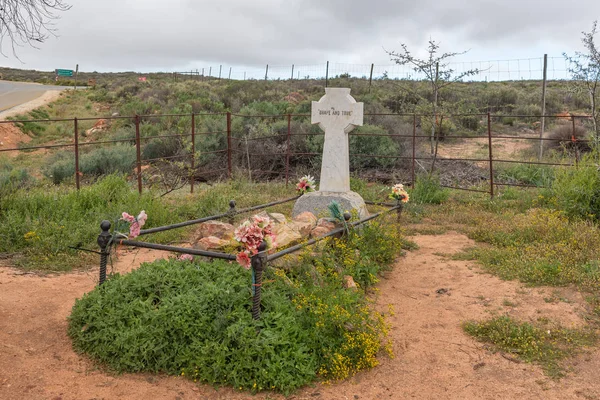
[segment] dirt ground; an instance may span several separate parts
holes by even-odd
[[[492,353],[484,346],[463,333],[460,324],[466,320],[484,318],[503,312],[527,321],[547,317],[570,327],[584,324],[585,302],[581,295],[572,289],[528,288],[516,282],[506,282],[483,272],[470,262],[450,260],[447,256],[473,244],[466,236],[453,232],[436,236],[418,235],[413,238],[421,248],[399,259],[395,267],[379,285],[378,307],[385,312],[392,303],[396,315],[389,316],[395,358],[381,357],[381,365],[341,383],[308,387],[292,395],[292,399],[600,399],[598,372],[600,368],[600,351],[592,350],[571,361],[569,376],[558,381],[547,378],[537,366],[520,362],[506,355]],[[226,388],[218,389],[196,384],[181,377],[146,374],[114,375],[100,371],[87,359],[74,353],[66,333],[68,316],[75,299],[92,290],[97,280],[97,270],[50,276],[39,276],[0,266],[0,400],[39,399],[59,400],[126,399],[283,399],[280,395],[265,392],[254,396]],[[125,272],[157,256],[152,251],[141,250],[124,253],[115,265],[116,271]],[[548,303],[543,299],[554,295],[566,300]]]
[[[459,140],[451,143],[441,142],[438,147],[438,155],[443,158],[459,158],[488,159],[489,155],[488,145],[489,141],[488,137],[476,137]],[[530,133],[521,133],[513,138],[493,138],[492,142],[493,158],[497,160],[518,160],[522,158],[521,153],[525,150],[529,150],[535,145],[539,145],[539,142],[520,138],[539,138],[539,134],[532,132]],[[476,162],[477,165],[487,167],[487,162]]]
[[[31,141],[31,137],[25,134],[18,128],[14,124],[10,123],[0,123],[0,149],[18,148],[19,143],[27,143]],[[20,153],[17,151],[4,152],[0,154],[5,154],[16,157]]]

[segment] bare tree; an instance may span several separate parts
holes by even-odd
[[[449,59],[467,52],[453,52],[439,53],[440,49],[439,42],[429,39],[427,50],[428,55],[427,58],[421,59],[414,56],[408,49],[407,44],[401,43],[402,52],[386,51],[391,58],[391,60],[400,65],[410,65],[414,71],[425,76],[424,80],[428,81],[431,87],[431,99],[426,99],[431,105],[432,116],[431,141],[431,151],[432,155],[437,148],[435,130],[439,99],[439,94],[442,89],[466,77],[477,74],[479,70],[475,69],[462,72],[455,75],[455,71],[449,67]]]
[[[595,46],[594,37],[597,32],[597,21],[594,21],[590,32],[582,32],[583,35],[582,40],[587,53],[575,52],[575,56],[571,57],[564,53],[563,55],[570,65],[568,69],[576,83],[588,93],[590,102],[592,121],[595,134],[596,145],[600,137],[600,106],[598,97],[600,89],[599,87],[600,81],[600,50]]]
[[[0,54],[6,56],[3,49],[4,40],[8,39],[14,56],[18,58],[16,51],[16,47],[21,47],[26,44],[36,48],[36,43],[43,43],[51,35],[55,35],[55,30],[52,21],[59,18],[57,13],[69,10],[71,6],[63,2],[63,0],[0,0]]]

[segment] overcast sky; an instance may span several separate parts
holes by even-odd
[[[581,49],[581,30],[590,31],[594,19],[600,19],[600,0],[580,0],[568,2],[561,0],[412,0],[104,0],[71,0],[72,9],[61,14],[61,19],[55,21],[59,36],[49,38],[38,50],[27,47],[17,49],[20,62],[3,43],[7,58],[0,58],[0,65],[17,68],[51,70],[58,68],[72,68],[78,63],[83,71],[178,71],[213,67],[213,76],[221,64],[226,76],[231,65],[235,75],[253,67],[263,70],[266,63],[276,72],[278,66],[325,64],[327,60],[338,63],[393,65],[384,49],[397,51],[404,42],[416,53],[425,48],[429,37],[441,42],[443,51],[470,51],[454,61],[468,63],[472,61],[539,58],[545,53],[555,57]]]

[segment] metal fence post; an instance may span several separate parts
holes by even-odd
[[[488,125],[488,139],[489,157],[490,179],[490,195],[492,199],[494,196],[494,185],[493,162],[493,151],[492,147],[491,124],[491,116],[489,112],[487,113]]]
[[[227,211],[228,219],[229,224],[232,225],[234,224],[234,218],[237,213],[236,208],[236,201],[234,200],[230,200],[229,205],[229,210]]]
[[[416,179],[415,174],[416,151],[416,114],[413,114],[413,131],[412,144],[411,175],[411,179],[412,187],[414,188]]]
[[[267,256],[266,252],[267,244],[263,241],[258,248],[258,253],[251,258],[251,266],[253,274],[252,291],[253,296],[252,309],[252,317],[256,320],[260,319],[261,311],[261,297],[262,275],[267,263]]]
[[[80,188],[80,181],[79,158],[79,145],[78,124],[78,120],[75,116],[74,121],[74,136],[75,158],[75,171],[76,189],[79,190]]]
[[[139,115],[136,114],[135,119],[136,143],[136,157],[137,175],[138,191],[140,195],[142,192],[142,188],[141,165],[141,149],[140,126],[140,120]]]
[[[327,61],[326,68],[326,74],[325,87],[328,87],[328,80],[329,74],[328,76],[329,70],[329,61]]]
[[[286,157],[286,189],[288,186],[289,180],[290,152],[291,130],[291,114],[287,114],[287,136]]]
[[[403,209],[404,205],[400,199],[398,199],[397,202],[396,217],[397,231],[398,237],[401,237],[402,231],[400,224],[401,220],[401,216]]]
[[[97,242],[100,248],[100,262],[99,281],[99,285],[101,285],[105,282],[106,278],[106,273],[108,256],[110,251],[108,246],[112,237],[109,231],[111,226],[111,221],[105,220],[100,224],[101,232],[98,237]]]
[[[191,118],[192,129],[191,132],[191,164],[190,185],[190,193],[194,192],[195,170],[195,115],[192,111]]]
[[[372,84],[372,80],[373,74],[374,65],[372,62],[370,70],[369,85],[369,92],[370,94]]]
[[[576,116],[572,114],[571,113],[572,125],[572,136],[571,140],[574,147],[575,152],[575,156],[576,166],[578,166],[579,162],[579,148],[577,144],[576,131]]]
[[[231,112],[227,112],[226,116],[227,124],[227,155],[228,169],[228,173],[230,180],[232,177],[232,155],[231,134],[232,134],[231,129]]]

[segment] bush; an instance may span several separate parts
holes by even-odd
[[[583,126],[576,124],[574,131],[572,123],[566,124],[562,123],[557,125],[551,130],[545,133],[545,139],[552,139],[544,141],[544,150],[559,149],[585,151],[590,151],[591,149],[590,143],[585,142],[581,142],[581,140],[587,140],[591,139],[589,134]],[[572,140],[574,136],[575,141]]]
[[[373,155],[376,157],[364,157],[350,156],[350,165],[351,169],[379,168],[391,168],[396,162],[396,158],[384,158],[399,156],[399,146],[390,136],[377,136],[380,135],[387,135],[390,133],[381,127],[370,125],[364,125],[351,132],[349,140],[350,150],[350,154],[362,154]],[[352,135],[352,133],[357,133],[363,135],[374,135],[372,136],[362,136]]]
[[[382,315],[370,311],[364,292],[343,289],[343,274],[353,272],[364,287],[375,282],[377,274],[393,261],[399,250],[394,227],[366,226],[362,236],[353,236],[349,241],[333,240],[321,243],[322,256],[306,251],[290,265],[265,270],[261,319],[257,321],[251,318],[251,274],[236,264],[220,261],[192,263],[173,260],[163,260],[147,264],[125,276],[116,275],[76,302],[69,320],[69,333],[76,349],[117,371],[140,372],[165,372],[216,385],[227,385],[251,391],[276,390],[287,393],[320,377],[324,379],[343,379],[358,371],[377,365],[376,354],[386,346],[382,343],[388,330]],[[361,252],[361,257],[355,257],[355,251]]]
[[[142,153],[142,159],[145,160],[154,160],[154,159],[170,157],[178,155],[182,148],[182,144],[180,139],[175,137],[176,138],[165,138],[153,139],[148,142],[143,148]]]
[[[19,168],[15,168],[8,161],[4,159],[0,159],[0,193],[18,188],[25,187],[29,183],[33,181],[33,179],[29,174],[27,170]]]
[[[80,172],[85,176],[97,177],[114,173],[130,173],[136,160],[135,147],[127,145],[116,145],[112,147],[96,149],[89,153],[80,155]],[[44,175],[51,179],[57,185],[65,180],[73,178],[75,173],[74,156],[72,152],[62,152],[56,154],[51,160],[44,170]]]
[[[498,88],[491,88],[485,92],[485,103],[493,110],[501,112],[511,112],[517,102],[519,97],[519,93],[515,88],[511,87],[502,87]]]
[[[528,164],[512,164],[498,171],[498,178],[504,183],[514,183],[534,185],[542,187],[550,187],[554,179],[554,170],[551,166]]]
[[[594,164],[582,164],[577,169],[571,168],[558,170],[556,173],[556,178],[553,185],[554,198],[559,209],[563,210],[568,216],[573,217],[591,218],[595,220],[600,219],[600,173]]]
[[[418,204],[440,204],[447,200],[449,195],[449,190],[441,187],[439,177],[435,175],[419,175],[416,180],[414,188],[411,192],[411,202]]]
[[[541,114],[541,106],[537,104],[524,104],[518,106],[514,111],[513,115],[530,116],[528,117],[518,118],[522,121],[529,123],[533,123],[539,121]]]

